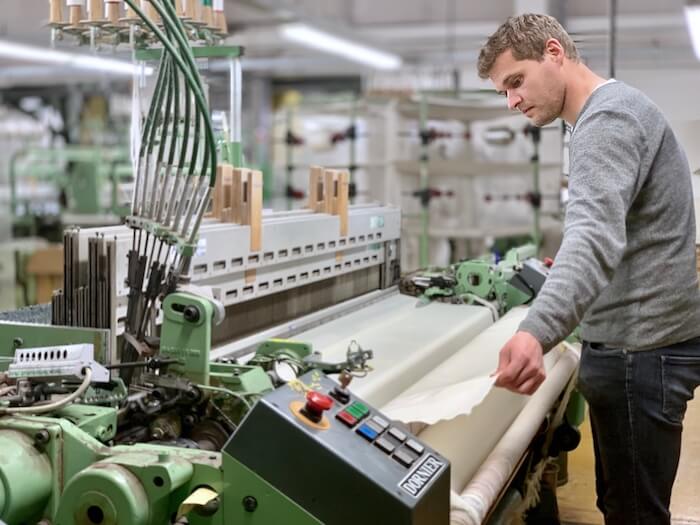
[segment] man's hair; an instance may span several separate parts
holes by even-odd
[[[579,56],[577,49],[572,39],[556,19],[548,15],[532,14],[525,14],[515,17],[509,17],[489,38],[480,51],[478,62],[478,73],[480,78],[487,79],[491,70],[497,58],[504,52],[510,49],[515,60],[543,60],[547,39],[554,38],[560,42],[568,58],[578,62]]]

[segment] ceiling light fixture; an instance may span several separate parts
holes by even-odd
[[[394,70],[401,67],[402,61],[399,56],[381,51],[352,41],[337,37],[326,32],[301,23],[280,25],[280,34],[286,39],[317,50],[341,56],[345,58],[377,69]]]
[[[0,40],[0,56],[15,60],[52,64],[75,68],[102,72],[107,74],[122,75],[131,75],[140,71],[141,67],[124,61],[83,54],[73,53],[31,46]],[[144,73],[150,76],[153,72],[153,67],[144,67]]]
[[[686,22],[696,58],[700,61],[700,4],[693,1],[687,1],[684,7],[684,11]]]

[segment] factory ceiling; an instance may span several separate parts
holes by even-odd
[[[247,46],[244,66],[249,71],[272,76],[334,75],[353,73],[372,73],[352,64],[285,41],[280,35],[279,25],[288,22],[303,22],[401,56],[406,68],[448,67],[473,69],[479,47],[500,22],[511,14],[529,11],[546,11],[560,18],[577,41],[585,60],[595,69],[606,72],[609,59],[610,0],[494,0],[490,2],[454,0],[226,0],[226,13],[232,33],[230,42]],[[697,68],[699,64],[693,53],[684,18],[682,0],[617,0],[616,33],[616,64],[621,69]],[[47,0],[4,1],[0,30],[0,39],[45,46],[49,46],[49,30],[43,26],[48,16]],[[0,69],[8,73],[27,63],[0,57]]]

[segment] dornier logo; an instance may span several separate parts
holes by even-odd
[[[399,486],[406,492],[413,497],[417,497],[429,483],[445,466],[445,462],[432,455],[429,455],[420,463],[400,482]]]

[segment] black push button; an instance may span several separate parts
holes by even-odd
[[[395,450],[396,446],[391,442],[387,438],[381,437],[376,440],[374,444],[383,451],[388,454],[390,454]]]
[[[388,431],[390,435],[396,439],[401,442],[405,441],[407,437],[406,434],[397,428],[396,427],[392,427]]]
[[[406,467],[410,467],[416,459],[414,455],[404,449],[401,449],[394,453],[393,458],[401,464]]]
[[[413,451],[420,455],[424,452],[425,448],[421,444],[416,441],[412,439],[410,439],[406,442],[406,446],[412,450]]]

